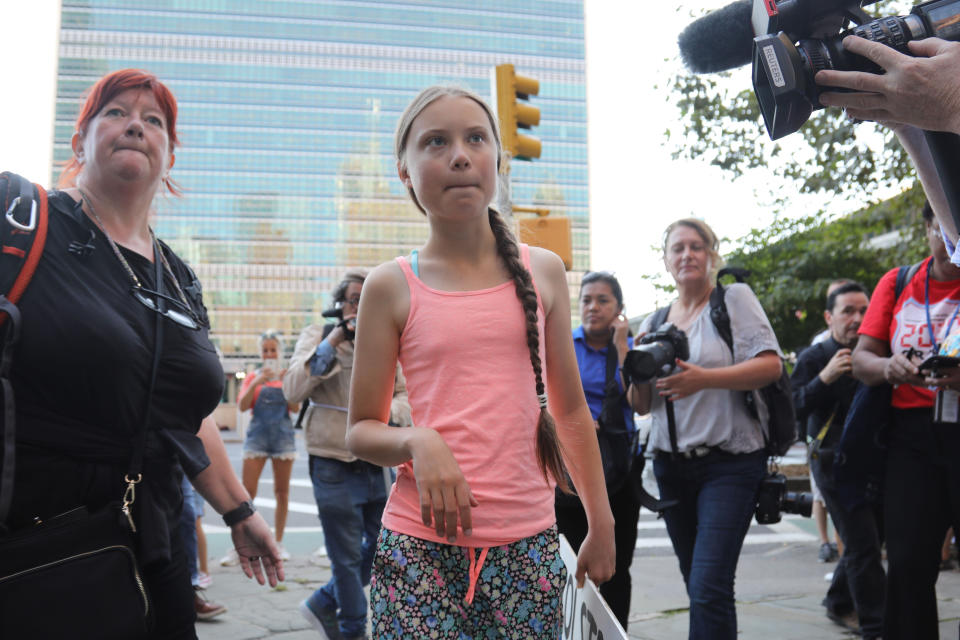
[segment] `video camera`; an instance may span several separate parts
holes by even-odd
[[[818,99],[821,92],[838,90],[817,85],[813,78],[819,70],[849,70],[882,73],[882,69],[866,58],[846,52],[841,41],[850,34],[887,45],[909,56],[908,42],[932,37],[960,41],[960,0],[935,0],[916,5],[908,15],[873,19],[860,8],[860,2],[846,0],[754,0],[752,22],[754,32],[752,70],[753,86],[769,137],[774,140],[794,132],[809,118],[813,110],[823,108]],[[851,22],[858,26],[839,31]]]
[[[935,0],[919,4],[906,16],[873,18],[860,7],[876,0],[736,0],[726,6],[694,21],[680,33],[678,43],[684,63],[693,73],[710,73],[732,69],[751,62],[754,90],[768,134],[773,141],[796,131],[816,109],[823,108],[818,98],[822,92],[844,90],[819,87],[814,81],[815,74],[822,69],[875,72],[881,71],[869,60],[846,52],[842,45],[843,38],[851,34],[884,44],[911,56],[907,45],[910,41],[933,37],[960,42],[960,0]],[[960,169],[960,136],[942,131],[925,131],[924,135],[956,225],[960,228],[960,183],[954,179]],[[851,22],[859,26],[847,29]]]

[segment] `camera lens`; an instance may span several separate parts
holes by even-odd
[[[660,375],[665,366],[672,365],[675,359],[675,350],[669,341],[663,340],[640,345],[628,354],[629,368],[625,360],[624,368],[628,369],[630,378],[637,381],[648,381]]]
[[[781,506],[781,510],[786,513],[795,514],[810,518],[812,513],[813,499],[812,493],[806,492],[788,492],[785,493]]]

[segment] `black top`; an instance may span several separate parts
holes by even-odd
[[[799,354],[791,379],[797,420],[806,427],[808,437],[815,438],[826,421],[834,414],[833,421],[822,444],[822,448],[830,448],[836,444],[842,432],[844,423],[858,383],[850,374],[844,374],[836,381],[829,385],[825,384],[818,375],[838,350],[843,347],[831,336],[826,339],[809,347]]]
[[[134,436],[143,424],[154,348],[156,315],[130,295],[132,281],[103,234],[66,192],[54,191],[49,194],[50,212],[46,247],[33,278],[18,305],[22,315],[21,335],[13,356],[12,378],[16,397],[17,462],[11,525],[58,514],[81,503],[94,508],[123,496],[123,477],[131,456]],[[180,508],[177,461],[191,477],[210,464],[196,435],[202,420],[213,411],[221,397],[224,379],[218,356],[208,338],[209,325],[197,277],[165,244],[161,246],[175,275],[203,326],[198,332],[166,319],[148,434],[143,473],[134,508],[145,561],[169,557],[169,522]],[[155,289],[155,265],[138,253],[119,248],[145,288]],[[178,297],[166,271],[165,294]]]

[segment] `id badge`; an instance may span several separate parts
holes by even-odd
[[[955,424],[960,422],[960,392],[949,390],[938,390],[935,397],[933,422]]]

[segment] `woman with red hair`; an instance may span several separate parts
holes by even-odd
[[[179,192],[169,176],[175,160],[177,105],[172,93],[152,74],[134,69],[110,73],[93,85],[80,112],[72,140],[73,157],[64,170],[58,190],[50,191],[47,241],[33,279],[19,303],[23,329],[13,354],[12,380],[16,399],[16,478],[12,508],[5,524],[14,530],[83,505],[94,511],[124,495],[124,479],[139,432],[146,431],[141,478],[131,514],[136,527],[137,561],[151,600],[155,623],[150,638],[195,638],[193,592],[183,546],[175,530],[182,499],[179,483],[181,468],[212,507],[226,516],[245,574],[274,585],[283,577],[282,560],[266,522],[251,507],[248,494],[233,471],[211,414],[221,396],[224,378],[218,356],[208,337],[209,324],[198,280],[190,268],[153,234],[149,221],[157,191]],[[77,637],[100,637],[97,629],[76,628]],[[156,345],[160,345],[155,381],[151,381]]]

